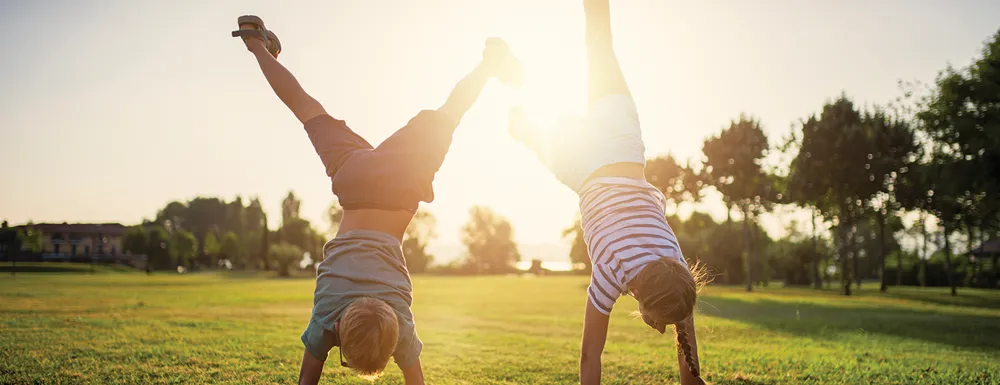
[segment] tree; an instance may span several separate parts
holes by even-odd
[[[922,165],[914,165],[907,171],[909,172],[897,181],[896,190],[896,197],[901,207],[905,209],[918,212],[918,221],[912,226],[919,228],[920,236],[920,242],[917,248],[917,257],[921,265],[920,284],[924,285],[923,274],[927,268],[928,255],[926,255],[928,236],[926,222],[926,214],[929,209],[929,203],[930,197],[928,197],[930,181],[925,180],[926,174]],[[897,278],[897,282],[901,282],[901,272]]]
[[[845,295],[851,295],[851,277],[848,266],[856,246],[851,234],[862,216],[871,198],[882,186],[876,182],[871,163],[876,150],[872,132],[862,122],[861,116],[847,97],[842,95],[838,100],[825,104],[818,120],[814,115],[802,123],[802,142],[798,153],[792,163],[789,185],[806,199],[821,197],[819,209],[835,226],[837,249],[841,265],[840,270]]]
[[[592,268],[592,262],[590,258],[588,248],[585,241],[584,232],[582,227],[581,218],[578,216],[573,225],[563,230],[562,237],[565,239],[570,238],[572,243],[569,256],[571,263],[575,266],[583,266],[583,270],[589,274]]]
[[[775,269],[775,273],[784,279],[785,286],[808,285],[814,282],[814,272],[810,271],[815,267],[814,261],[820,260],[818,255],[821,251],[813,242],[811,238],[798,233],[794,226],[790,226],[788,236],[771,244],[766,253],[773,262],[771,266]]]
[[[271,266],[270,259],[270,241],[271,233],[268,228],[266,213],[264,214],[261,222],[260,239],[260,246],[259,253],[264,270],[269,271]]]
[[[243,211],[243,223],[245,230],[244,234],[237,233],[243,244],[242,249],[248,257],[246,263],[259,265],[257,266],[262,268],[267,258],[268,249],[266,245],[262,245],[262,240],[263,234],[266,234],[266,215],[258,197],[254,197]]]
[[[1000,30],[982,50],[982,56],[967,68],[958,70],[950,67],[940,74],[932,94],[917,115],[923,132],[930,140],[930,159],[925,158],[921,169],[932,183],[928,192],[928,211],[936,217],[944,229],[945,250],[945,263],[953,296],[957,294],[954,274],[952,270],[950,234],[965,226],[971,238],[974,226],[989,225],[995,232],[1000,212],[1000,136],[1000,73]]]
[[[245,236],[245,229],[246,207],[244,207],[242,197],[237,196],[233,201],[227,204],[227,219],[225,225],[221,229],[219,229],[227,233],[232,232],[238,237]]]
[[[171,267],[171,254],[170,235],[162,226],[154,225],[146,229],[148,240],[146,251],[147,257],[147,262],[154,269],[163,269]]]
[[[294,217],[286,220],[278,230],[280,242],[292,244],[297,246],[303,250],[312,250],[314,242],[314,236],[317,232],[311,227],[311,223],[306,219],[298,217]]]
[[[774,179],[763,170],[763,161],[768,152],[769,146],[766,136],[757,121],[742,114],[738,120],[733,122],[717,136],[709,137],[703,144],[705,181],[721,193],[727,208],[736,207],[743,213],[744,245],[746,249],[746,268],[747,272],[746,291],[752,291],[752,282],[755,276],[753,267],[760,263],[751,238],[756,218],[764,211],[769,210],[771,204],[780,198],[777,192]]]
[[[955,272],[953,266],[951,236],[961,226],[963,217],[972,210],[970,193],[965,187],[969,185],[968,176],[974,172],[966,162],[958,160],[949,160],[940,155],[936,155],[933,163],[923,166],[922,171],[932,176],[934,181],[931,185],[928,195],[930,199],[927,206],[928,211],[937,218],[943,230],[942,234],[944,239],[944,259],[948,282],[953,296],[957,296]]]
[[[14,263],[13,253],[16,248],[17,238],[17,234],[9,226],[7,220],[5,220],[0,223],[0,255],[2,255]],[[14,269],[10,272],[14,275]]]
[[[307,220],[300,217],[299,213],[301,201],[291,192],[282,200],[282,223],[277,232],[279,243],[286,243],[294,245],[304,252],[309,250],[311,255],[317,248],[322,246],[322,240],[317,247],[317,237],[318,233],[311,227],[311,223]]]
[[[328,231],[328,236],[335,237],[339,229],[344,214],[344,210],[339,203],[339,201],[335,199],[331,204],[327,211],[327,217],[330,224]]]
[[[928,146],[932,141],[917,113],[924,110],[931,99],[918,88],[923,84],[917,83],[901,83],[900,86],[902,93],[891,106],[896,116],[903,117],[911,127],[916,142],[925,144],[916,146],[914,153],[914,164],[910,165],[906,173],[901,173],[894,183],[894,196],[900,207],[905,210],[918,212],[918,219],[911,231],[919,230],[920,241],[916,254],[920,264],[918,278],[919,284],[924,287],[927,283],[926,276],[930,256],[927,252],[928,245],[927,217],[930,199],[929,195],[931,182],[924,166],[929,163],[932,156],[932,146]],[[897,283],[902,281],[902,268],[897,273]]]
[[[170,246],[171,256],[177,266],[190,266],[191,260],[197,255],[198,245],[197,239],[192,232],[184,231],[174,231],[170,236]]]
[[[312,228],[310,222],[299,215],[300,211],[301,202],[291,190],[283,200],[281,205],[282,209],[282,223],[277,232],[279,243],[286,243],[294,245],[304,252],[315,249],[316,239],[317,232]]]
[[[204,260],[207,254],[218,254],[213,251],[205,252],[204,247],[213,245],[209,242],[203,242],[209,232],[213,232],[217,240],[223,233],[234,232],[243,242],[254,242],[245,244],[241,248],[259,256],[265,254],[266,250],[261,253],[254,253],[258,246],[260,241],[259,229],[264,213],[258,198],[253,198],[248,206],[244,206],[242,197],[237,196],[230,202],[226,202],[222,199],[214,197],[196,197],[185,203],[181,202],[171,202],[158,212],[156,218],[152,223],[163,226],[168,232],[183,230],[192,232],[201,241],[197,255],[200,260]]]
[[[302,249],[295,245],[284,243],[280,243],[271,246],[268,253],[269,255],[269,259],[275,262],[278,271],[278,275],[282,277],[286,277],[290,275],[290,271],[292,266],[303,258],[304,252]]]
[[[325,258],[324,252],[327,239],[325,235],[318,231],[312,231],[312,242],[309,249],[307,250],[309,254],[310,264],[313,268]]]
[[[791,154],[791,161],[788,166],[784,189],[783,199],[788,202],[793,203],[809,211],[810,217],[812,256],[815,258],[809,261],[812,278],[813,288],[822,289],[825,277],[828,287],[830,275],[827,269],[830,265],[829,253],[821,252],[820,248],[824,246],[819,241],[820,235],[818,230],[817,221],[825,225],[827,222],[821,213],[833,211],[828,190],[815,188],[812,176],[795,167],[802,164],[795,161],[801,152],[802,144],[802,136],[794,127],[778,149],[787,156]],[[800,124],[804,131],[806,125],[813,126],[817,123],[814,117]],[[820,271],[820,261],[825,261],[825,269]]]
[[[433,255],[429,254],[426,249],[429,241],[435,238],[437,234],[435,233],[436,220],[430,212],[420,208],[414,215],[405,231],[402,246],[403,253],[407,264],[408,270],[412,273],[424,273],[433,260]]]
[[[17,239],[21,249],[19,250],[32,253],[38,253],[42,251],[44,245],[41,231],[37,230],[32,222],[28,222],[27,224],[17,231]]]
[[[513,270],[516,262],[520,260],[520,255],[513,237],[513,228],[507,220],[487,207],[475,206],[470,209],[470,219],[463,227],[461,231],[462,239],[467,248],[467,264],[473,271],[481,273],[505,273]]]
[[[187,203],[188,211],[183,223],[182,229],[192,232],[197,239],[204,240],[207,234],[211,231],[217,231],[223,227],[227,216],[227,207],[224,201],[218,198],[202,197],[196,197]],[[197,245],[198,247],[195,255],[200,257],[205,255],[204,242]]]
[[[243,263],[240,258],[241,254],[241,250],[239,239],[235,232],[230,231],[224,235],[222,243],[219,252],[219,257],[229,260],[234,265]]]
[[[207,232],[202,241],[202,249],[207,259],[207,263],[211,266],[217,266],[217,261],[220,257],[220,244],[214,232]]]
[[[287,196],[283,200],[281,205],[282,211],[282,223],[288,222],[290,220],[295,218],[299,218],[301,202],[295,195],[293,191],[290,191]]]
[[[745,283],[746,279],[745,261],[743,256],[744,248],[741,243],[731,241],[741,236],[741,231],[735,231],[733,227],[742,227],[741,223],[716,223],[710,215],[700,212],[693,212],[687,220],[683,221],[675,216],[668,216],[667,221],[671,223],[681,249],[688,260],[695,260],[711,272],[713,282],[724,284],[736,284]],[[755,233],[752,237],[763,250],[770,240],[758,227],[752,227]]]
[[[896,196],[896,187],[898,179],[910,169],[916,159],[918,147],[912,130],[905,120],[897,117],[891,117],[879,108],[874,111],[865,113],[863,120],[866,129],[874,134],[874,151],[871,161],[871,175],[878,186],[878,190],[871,198],[869,204],[875,211],[875,217],[878,229],[879,247],[879,269],[880,291],[887,291],[888,282],[885,273],[885,265],[887,249],[886,230],[886,215],[890,216],[890,221],[894,220],[896,212],[902,208]]]
[[[688,166],[681,166],[671,154],[646,160],[645,175],[648,182],[662,192],[667,199],[675,205],[688,200],[698,201],[701,197],[701,191],[705,183],[704,176],[697,173]]]
[[[185,204],[177,201],[173,201],[168,203],[165,207],[158,212],[154,222],[163,226],[167,229],[180,228],[184,225],[184,222],[188,214],[187,212],[188,208]]]
[[[149,245],[150,245],[149,235],[143,226],[133,226],[128,229],[122,239],[122,246],[125,251],[132,254],[147,254]]]

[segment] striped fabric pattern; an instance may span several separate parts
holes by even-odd
[[[593,266],[591,281],[588,291],[588,299],[602,314],[609,315],[618,297],[627,293],[626,284],[636,277],[644,265],[662,258],[672,258],[686,265],[677,240],[665,217],[666,199],[661,192],[644,180],[625,178],[604,177],[588,182],[580,191],[580,207],[585,240]]]

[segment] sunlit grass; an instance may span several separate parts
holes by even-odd
[[[299,335],[308,320],[312,302],[312,279],[271,279],[251,276],[106,274],[21,275],[0,277],[0,383],[294,383],[302,350]],[[702,295],[697,327],[704,371],[709,382],[720,384],[861,384],[1000,384],[1000,293],[965,290],[954,300],[943,289],[892,289],[889,296],[867,291],[848,299],[830,291],[773,288],[747,294],[740,288],[711,287]],[[586,277],[521,278],[513,277],[415,277],[414,281],[417,328],[426,348],[421,356],[429,384],[549,384],[575,383],[586,285]],[[629,315],[636,305],[632,299],[623,298],[615,310],[604,360],[604,384],[675,383],[677,367],[671,338],[659,335]],[[327,365],[322,383],[367,384],[336,365]],[[392,366],[376,384],[402,384],[399,371]]]

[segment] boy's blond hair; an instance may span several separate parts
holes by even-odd
[[[656,324],[655,328],[663,328],[672,323],[675,327],[677,344],[692,374],[701,384],[700,369],[693,359],[692,350],[688,342],[689,323],[686,322],[693,313],[698,293],[705,283],[705,270],[697,265],[689,269],[678,261],[671,259],[662,259],[646,265],[629,285],[635,292],[642,316],[647,317]]]
[[[377,376],[385,368],[397,345],[399,324],[395,311],[386,302],[373,298],[362,298],[352,302],[346,309],[341,318],[338,331],[341,343],[340,349],[348,366],[363,376]]]

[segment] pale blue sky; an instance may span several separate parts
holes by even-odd
[[[281,198],[291,189],[303,198],[302,214],[317,222],[333,198],[322,167],[299,124],[269,89],[251,56],[230,33],[239,14],[258,14],[283,40],[281,59],[330,113],[345,120],[370,141],[380,142],[421,109],[438,107],[454,83],[477,61],[486,36],[504,36],[527,63],[533,102],[545,102],[545,114],[581,110],[584,90],[581,0],[290,1],[39,1],[15,0],[0,3],[0,32],[5,38],[0,69],[0,217],[14,221],[117,221],[130,224],[151,216],[168,201],[204,195],[225,197],[259,195],[275,219]],[[682,158],[700,157],[701,142],[743,111],[757,116],[774,139],[788,131],[789,124],[820,109],[823,102],[843,91],[860,103],[884,103],[898,95],[897,80],[930,80],[949,63],[965,66],[1000,25],[1000,1],[707,1],[688,4],[677,1],[612,1],[618,52],[637,102],[649,156],[670,152]],[[490,86],[459,128],[451,151],[435,183],[437,200],[427,207],[438,217],[439,249],[458,242],[458,230],[473,204],[489,205],[514,223],[520,243],[560,244],[560,231],[574,220],[577,200],[505,134],[507,100],[501,86]],[[721,216],[716,204],[705,208]]]

